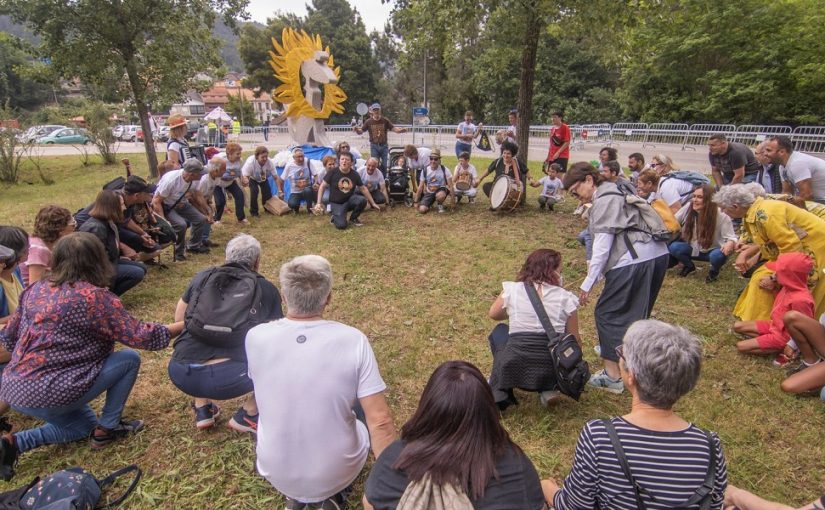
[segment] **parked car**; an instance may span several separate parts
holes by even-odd
[[[40,138],[45,137],[60,129],[65,129],[67,126],[59,125],[37,125],[33,126],[17,137],[23,142],[26,143],[36,142]]]
[[[122,141],[131,141],[133,142],[137,140],[137,131],[140,127],[136,125],[124,125],[121,134],[119,138]]]
[[[170,131],[168,126],[161,126],[158,133],[158,137],[160,141],[164,142],[168,142],[169,138],[169,131]]]
[[[118,125],[112,128],[112,133],[114,137],[116,140],[120,140],[124,129],[124,125]]]
[[[138,127],[136,135],[137,141],[142,142],[144,138],[143,129],[140,127]],[[153,130],[153,140],[156,141],[160,139],[159,131],[155,130],[154,132]]]
[[[43,144],[87,144],[91,141],[85,129],[75,128],[63,128],[53,132],[47,136],[38,139],[36,143]]]

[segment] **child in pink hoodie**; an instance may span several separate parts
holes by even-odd
[[[815,306],[813,298],[807,286],[808,277],[813,268],[813,261],[803,253],[794,252],[780,254],[776,260],[767,263],[766,267],[774,272],[773,280],[782,287],[775,297],[770,321],[736,321],[733,328],[736,333],[752,337],[737,343],[737,349],[744,354],[765,354],[780,353],[774,364],[784,365],[794,354],[794,349],[785,349],[791,337],[785,326],[783,319],[787,312],[795,311],[808,317],[813,317]]]

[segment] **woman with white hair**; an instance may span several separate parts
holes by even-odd
[[[772,278],[773,273],[763,265],[757,268],[754,264],[755,255],[759,255],[763,261],[774,261],[781,253],[798,252],[806,254],[814,261],[814,267],[807,281],[817,305],[815,316],[825,313],[825,277],[821,274],[825,266],[825,221],[815,215],[787,202],[766,199],[764,189],[758,183],[726,185],[713,195],[713,199],[725,213],[733,219],[742,219],[742,234],[738,246],[739,253],[734,266],[741,274],[754,269],[747,287],[740,296],[734,308],[733,315],[743,321],[758,320],[769,320],[777,285]]]
[[[168,367],[169,376],[174,385],[185,394],[194,398],[193,407],[196,428],[201,430],[213,427],[221,409],[212,400],[227,400],[248,395],[242,405],[226,425],[240,432],[256,433],[258,416],[252,381],[247,374],[247,358],[244,344],[246,332],[255,325],[283,317],[278,289],[257,272],[260,265],[261,245],[255,238],[241,233],[226,244],[226,264],[218,267],[206,269],[196,275],[178,302],[175,312],[175,321],[186,321],[186,327],[174,344],[174,351]],[[221,295],[221,286],[233,290],[232,306],[242,311],[244,322],[235,332],[220,337],[199,333],[201,326],[197,324],[200,316],[215,317],[215,323],[210,326],[213,331],[230,325],[223,322],[239,316],[220,306],[222,299],[217,301],[219,306],[210,306],[213,288]],[[249,300],[230,283],[242,280],[249,282]],[[240,308],[255,311],[254,315]]]
[[[561,489],[551,479],[543,482],[544,493],[556,510],[607,508],[617,510],[722,508],[727,481],[726,462],[718,436],[684,420],[673,411],[674,405],[695,386],[699,378],[702,358],[701,344],[695,336],[683,328],[654,320],[643,320],[635,323],[628,329],[622,344],[617,350],[622,377],[632,396],[631,410],[625,416],[587,422],[580,435],[572,468]]]

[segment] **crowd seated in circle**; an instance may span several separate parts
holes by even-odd
[[[218,246],[208,238],[231,198],[241,226],[274,196],[284,197],[295,213],[303,202],[315,215],[329,212],[336,229],[362,225],[361,213],[391,202],[386,183],[384,144],[373,141],[378,154],[357,171],[351,147],[345,141],[317,167],[310,164],[301,148],[290,152],[290,162],[280,175],[265,146],[243,160],[241,145],[231,142],[205,166],[177,146],[157,186],[133,175],[117,190],[103,189],[92,204],[75,214],[55,204],[40,209],[31,236],[19,227],[0,226],[0,416],[9,410],[44,421],[42,426],[0,435],[0,478],[10,480],[21,455],[40,446],[87,439],[96,450],[141,430],[147,424],[123,414],[141,364],[134,349],[114,349],[116,341],[135,349],[161,350],[176,336],[168,366],[169,382],[190,399],[196,429],[213,429],[222,412],[216,401],[244,398],[226,426],[256,438],[256,469],[286,500],[286,508],[346,508],[355,481],[374,456],[363,497],[364,508],[595,508],[722,508],[782,508],[727,483],[727,466],[720,439],[674,413],[674,405],[698,383],[702,357],[700,342],[684,328],[649,319],[669,264],[683,278],[697,270],[695,262],[708,262],[707,284],[719,280],[730,257],[735,271],[749,279],[734,308],[739,352],[776,355],[774,364],[798,362],[780,388],[794,394],[825,393],[825,256],[825,209],[818,201],[818,164],[798,155],[779,137],[761,144],[756,174],[746,156],[742,168],[734,144],[709,149],[722,181],[721,188],[695,182],[667,154],[656,154],[646,169],[640,152],[629,156],[630,183],[613,147],[601,150],[599,169],[587,163],[547,165],[544,179],[533,181],[513,142],[502,143],[502,153],[479,179],[468,152],[458,152],[459,163],[452,172],[441,163],[441,150],[407,146],[392,164],[410,170],[420,212],[442,209],[448,198],[474,200],[480,183],[493,172],[541,189],[537,205],[551,209],[566,196],[580,201],[587,225],[580,236],[589,249],[587,275],[576,295],[563,288],[561,253],[545,247],[531,252],[513,282],[505,282],[488,315],[499,323],[489,335],[492,368],[488,378],[467,361],[446,361],[432,373],[414,413],[397,436],[385,385],[369,340],[360,329],[326,318],[332,292],[332,265],[317,254],[297,257],[281,265],[278,289],[261,274],[261,245],[254,237],[240,233],[227,242],[225,264],[200,270],[180,298],[171,324],[144,322],[131,315],[118,297],[144,280],[150,263],[165,244],[174,244],[178,262]],[[595,330],[604,367],[589,378],[590,388],[631,394],[631,411],[622,417],[589,421],[581,431],[572,469],[562,485],[540,478],[529,458],[510,438],[501,421],[501,411],[517,403],[514,388],[536,392],[543,408],[561,401],[558,367],[547,350],[554,340],[571,334],[580,350],[578,311],[602,279],[605,283],[595,307]],[[660,198],[680,226],[668,241],[653,235],[643,214]],[[236,306],[224,306],[213,296],[233,285]],[[99,417],[88,403],[103,394],[105,401]],[[766,195],[764,184],[786,191],[784,196]],[[252,202],[247,205],[243,187],[250,187]],[[417,497],[420,507],[403,506]],[[492,182],[481,187],[489,195]]]

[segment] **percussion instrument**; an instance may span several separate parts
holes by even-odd
[[[200,145],[190,145],[188,149],[187,159],[191,157],[199,160],[202,164],[206,165],[208,161],[206,155],[205,148]],[[187,153],[187,148],[184,148],[184,152]]]
[[[466,191],[472,188],[472,176],[469,172],[465,172],[459,174],[456,178],[454,185],[457,190],[462,191]]]
[[[511,212],[518,207],[523,191],[523,183],[520,183],[508,175],[500,175],[493,183],[490,194],[490,200],[492,209],[496,211],[507,212]]]
[[[291,210],[286,202],[278,197],[273,195],[264,205],[264,209],[273,214],[278,216],[282,216],[289,213]]]

